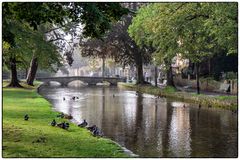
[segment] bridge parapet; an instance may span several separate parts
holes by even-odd
[[[73,76],[69,77],[47,77],[43,78],[42,76],[42,78],[40,77],[35,79],[41,81],[47,84],[48,83],[51,81],[55,81],[60,83],[63,86],[67,86],[70,82],[78,80],[89,84],[90,85],[96,85],[98,83],[102,83],[100,82],[106,81],[110,83],[112,85],[117,85],[118,82],[125,82],[126,80],[126,78],[110,77],[95,77],[79,76]]]

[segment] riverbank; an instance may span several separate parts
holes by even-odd
[[[134,90],[139,92],[144,93],[152,94],[158,96],[162,96],[170,98],[174,98],[182,101],[196,103],[200,103],[204,106],[208,106],[209,105],[213,107],[217,107],[232,110],[237,110],[238,103],[237,98],[237,96],[228,95],[224,96],[220,95],[213,96],[201,94],[197,95],[196,93],[191,93],[178,91],[172,87],[170,87],[168,86],[163,89],[160,89],[160,88],[148,85],[136,85],[128,83],[118,83],[118,86],[121,87]]]
[[[49,125],[54,118],[55,118],[58,123],[63,121],[68,122],[68,120],[56,118],[58,113],[53,111],[51,104],[36,92],[36,87],[32,87],[22,84],[26,88],[3,88],[3,127],[3,139],[2,144],[3,152],[2,156],[5,158],[9,157],[13,158],[26,157],[57,157],[61,158],[74,157],[128,157],[117,144],[109,139],[93,137],[88,130],[81,128],[70,122],[70,127],[68,131],[60,128]],[[27,122],[23,118],[25,114],[28,114],[30,118]],[[6,86],[6,82],[3,82],[3,86]]]

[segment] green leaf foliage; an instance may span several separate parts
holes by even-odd
[[[120,20],[121,16],[128,13],[128,9],[124,8],[118,3],[94,3],[72,2],[65,2],[61,3],[57,2],[3,2],[3,19],[4,41],[10,41],[13,36],[9,31],[7,26],[8,24],[8,20],[13,19],[24,22],[26,22],[35,30],[37,30],[39,25],[42,24],[50,23],[54,24],[63,25],[67,22],[71,21],[72,22],[80,23],[84,26],[83,30],[83,34],[87,37],[91,37],[96,38],[100,37],[110,28],[110,24],[115,21]]]
[[[33,55],[40,57],[39,64],[44,68],[48,68],[54,64],[60,65],[61,57],[57,54],[56,49],[49,41],[48,45],[43,34],[47,31],[43,26],[48,26],[48,29],[53,29],[55,25],[60,28],[69,24],[79,24],[83,25],[82,34],[86,37],[100,38],[109,28],[110,30],[111,23],[115,22],[121,18],[121,16],[128,13],[128,9],[124,8],[118,3],[94,3],[72,2],[24,2],[4,2],[2,6],[3,20],[3,40],[12,46],[10,54],[3,54],[6,56],[14,56],[24,62],[29,62]],[[66,27],[68,31],[72,29],[74,30],[76,25],[71,25],[70,29]],[[67,57],[69,61],[71,61],[71,57]],[[3,59],[8,59],[7,57]]]
[[[220,50],[226,50],[228,54],[237,54],[237,3],[208,3],[204,2],[202,3],[158,3],[150,4],[141,8],[137,13],[136,17],[134,17],[132,25],[129,27],[128,31],[130,35],[136,42],[140,46],[146,45],[154,47],[156,49],[155,56],[156,60],[160,63],[164,60],[165,62],[171,60],[177,53],[181,53],[185,57],[196,63],[201,62],[207,57],[211,57]]]
[[[47,42],[45,36],[44,31],[47,29],[43,26],[40,26],[38,30],[34,31],[32,30],[28,24],[15,21],[9,21],[9,30],[15,35],[14,42],[15,40],[15,45],[10,47],[8,47],[8,51],[3,53],[3,56],[5,60],[5,64],[8,65],[8,59],[11,57],[16,57],[19,62],[19,67],[22,68],[28,68],[30,62],[32,57],[34,56],[38,58],[40,60],[39,63],[40,68],[45,69],[52,69],[53,65],[59,66],[61,65],[62,57],[57,51],[56,47],[51,43]]]

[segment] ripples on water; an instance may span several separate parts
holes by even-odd
[[[89,126],[95,124],[101,128],[105,136],[112,139],[141,157],[236,157],[238,152],[237,147],[237,116],[226,110],[203,107],[199,110],[197,105],[184,103],[187,107],[183,108],[183,102],[176,101],[164,98],[157,98],[154,96],[146,94],[138,94],[134,91],[122,90],[115,87],[84,87],[76,89],[72,88],[50,88],[42,87],[40,93],[50,101],[53,105],[55,110],[69,114],[74,117],[73,123],[81,123],[84,118],[89,122]],[[71,99],[74,95],[80,98],[75,101]],[[65,102],[62,97],[66,98]]]

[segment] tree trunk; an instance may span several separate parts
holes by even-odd
[[[131,49],[134,54],[134,60],[136,65],[137,73],[137,80],[136,84],[144,84],[145,80],[144,82],[143,69],[143,63],[141,49],[139,49],[137,45],[134,43],[133,42],[134,47],[132,48],[128,48]]]
[[[137,67],[137,84],[144,84],[143,70],[143,68],[142,64],[138,64]]]
[[[36,57],[34,55],[31,61],[30,66],[27,77],[26,82],[27,80],[27,84],[33,86],[33,84],[36,74],[38,67],[38,62]]]
[[[11,81],[9,85],[7,86],[10,87],[17,87],[22,88],[22,87],[19,83],[19,81],[17,77],[17,73],[16,62],[15,56],[14,58],[10,58],[10,62],[11,76]]]
[[[141,52],[139,52],[135,55],[135,59],[137,70],[137,84],[144,84],[143,68],[142,59],[142,57]]]
[[[102,77],[105,77],[105,58],[102,58]]]
[[[155,64],[154,68],[155,74],[154,79],[155,77],[155,85],[157,88],[157,66]]]
[[[211,74],[211,59],[209,57],[208,62],[208,72],[210,76]]]
[[[28,72],[28,68],[25,68],[25,79],[27,79]]]
[[[168,86],[172,86],[175,87],[173,79],[172,67],[170,63],[169,69],[167,71],[167,84]]]
[[[105,58],[103,56],[102,61],[102,82],[106,79],[104,78],[105,76]]]
[[[199,76],[199,63],[196,63],[196,74],[197,88],[197,94],[200,94],[200,89]]]

